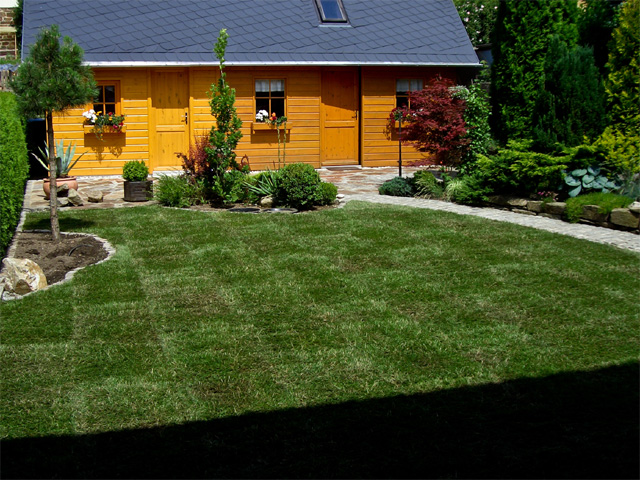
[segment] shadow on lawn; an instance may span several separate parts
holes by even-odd
[[[638,478],[638,363],[632,363],[591,372],[565,373],[539,379],[520,379],[503,383],[408,396],[402,396],[258,414],[159,428],[114,432],[93,435],[18,439],[2,442],[2,477],[261,477],[507,477]]]

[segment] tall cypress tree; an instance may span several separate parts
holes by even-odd
[[[540,0],[534,1],[502,0],[499,6],[493,53],[492,79],[493,121],[494,131],[498,139],[504,142],[509,139],[521,137],[530,138],[532,134],[532,118],[540,92],[544,90],[545,76],[545,60],[551,37],[554,33],[571,47],[577,43],[578,33],[575,20],[578,12],[576,2],[561,0]]]
[[[545,59],[545,79],[544,88],[539,94],[532,119],[533,136],[535,148],[541,151],[551,151],[558,145],[575,146],[583,143],[585,137],[592,140],[601,134],[606,125],[606,118],[604,100],[604,90],[601,77],[594,63],[593,51],[589,48],[576,45],[571,49],[557,36],[553,36]]]

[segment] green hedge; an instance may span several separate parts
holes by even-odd
[[[20,119],[14,95],[7,92],[0,92],[0,252],[3,256],[12,238],[19,219],[22,206],[25,186],[28,176],[29,167],[24,129]]]

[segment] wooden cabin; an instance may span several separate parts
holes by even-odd
[[[398,138],[394,128],[387,128],[387,119],[393,107],[407,101],[408,91],[419,89],[438,74],[462,83],[478,66],[477,57],[451,0],[254,0],[202,0],[180,1],[156,0],[93,0],[85,3],[72,0],[24,0],[23,49],[34,42],[40,28],[55,24],[85,50],[85,60],[92,68],[101,93],[94,103],[56,117],[54,125],[56,139],[75,142],[78,153],[87,152],[74,169],[75,175],[120,175],[125,160],[146,160],[152,172],[182,169],[178,153],[187,153],[196,136],[207,135],[215,122],[210,112],[208,91],[220,76],[213,48],[220,29],[226,27],[229,37],[226,59],[227,82],[236,90],[236,108],[241,119],[243,137],[236,152],[241,157],[247,155],[252,169],[274,168],[278,160],[278,136],[275,129],[255,120],[257,111],[266,110],[287,117],[286,163],[305,162],[317,168],[337,165],[386,166],[398,164]],[[91,125],[85,125],[84,111],[89,109],[125,115],[123,131],[96,136]],[[402,149],[404,161],[425,158],[408,145]]]

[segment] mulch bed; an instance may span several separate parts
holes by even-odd
[[[91,236],[68,234],[62,234],[60,243],[53,243],[50,232],[19,232],[14,240],[16,247],[14,257],[30,259],[39,265],[43,271],[50,286],[62,280],[69,271],[97,263],[107,257],[108,253],[102,242]]]

